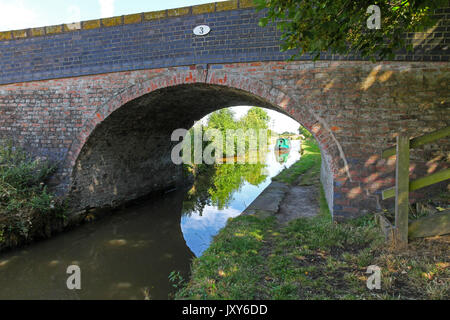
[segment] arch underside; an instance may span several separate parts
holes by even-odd
[[[176,142],[171,142],[171,135],[174,130],[180,128],[189,129],[194,123],[213,111],[227,107],[243,105],[250,105],[277,110],[289,116],[285,111],[264,99],[246,91],[226,86],[198,83],[172,86],[156,90],[129,101],[114,111],[95,127],[80,151],[73,169],[69,197],[72,206],[78,210],[96,207],[115,206],[151,193],[174,187],[182,182],[182,166],[173,164],[171,160],[171,151]]]

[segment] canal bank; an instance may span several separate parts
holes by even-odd
[[[96,212],[87,212],[88,222],[44,240],[6,252],[0,253],[0,299],[169,299],[175,290],[168,278],[173,274],[178,274],[184,278],[189,276],[191,259],[200,257],[209,246],[213,238],[226,224],[228,218],[237,217],[271,183],[271,179],[284,169],[297,161],[300,157],[298,141],[287,158],[279,159],[271,146],[265,151],[266,157],[262,163],[250,164],[220,164],[204,168],[189,190],[178,189],[130,206],[103,212],[101,220]],[[72,264],[78,265],[82,272],[82,291],[69,292],[66,286],[67,275],[66,268]]]
[[[317,194],[318,194],[320,167],[321,160],[319,148],[314,140],[310,139],[302,142],[302,147],[298,150],[303,154],[300,160],[286,168],[273,178],[269,186],[243,211],[242,215],[251,215],[263,218],[275,216],[279,222],[286,223],[296,218],[305,217],[312,217],[317,215],[319,210]]]
[[[305,142],[305,153],[297,163],[280,173],[252,204],[241,215],[229,220],[226,227],[222,229],[202,256],[193,260],[190,277],[186,281],[179,279],[176,284],[179,289],[176,294],[176,299],[220,299],[243,300],[268,299],[445,299],[450,298],[448,279],[450,262],[447,254],[450,237],[429,240],[425,239],[411,243],[410,250],[399,255],[385,247],[383,239],[371,215],[362,217],[337,224],[332,221],[323,190],[319,182],[320,155],[314,141]],[[368,275],[367,268],[370,264],[381,267],[381,290],[369,290],[367,286]],[[294,201],[300,189],[314,196],[308,200],[311,206],[306,209]],[[283,216],[283,210],[287,211],[287,218]],[[297,190],[290,194],[291,189]]]

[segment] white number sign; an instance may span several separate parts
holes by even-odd
[[[202,36],[207,35],[210,31],[210,27],[206,25],[198,25],[200,26],[196,26],[193,30],[193,33],[198,36]]]

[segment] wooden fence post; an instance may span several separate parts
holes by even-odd
[[[408,224],[409,202],[409,159],[410,155],[409,142],[409,136],[400,133],[397,137],[397,144],[396,151],[397,155],[396,164],[396,175],[395,198],[395,216],[396,240],[401,247],[408,244]]]

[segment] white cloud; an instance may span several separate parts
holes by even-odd
[[[114,1],[116,0],[98,0],[99,2],[100,8],[100,12],[101,18],[111,17],[114,16]]]
[[[296,133],[298,133],[298,129],[300,125],[299,123],[291,118],[290,117],[278,112],[271,110],[266,110],[271,120],[269,127],[274,131],[278,133],[282,133],[286,131]]]
[[[30,27],[30,25],[36,26],[39,22],[38,19],[38,15],[30,9],[26,7],[22,0],[0,0],[0,31],[12,30],[19,29],[24,29]]]

